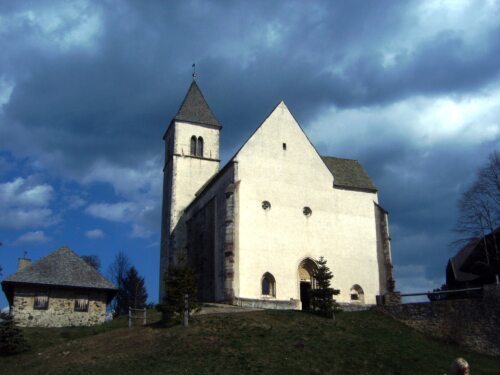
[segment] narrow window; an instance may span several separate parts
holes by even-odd
[[[275,297],[276,293],[276,289],[275,280],[271,273],[266,272],[263,276],[261,282],[261,294],[264,296],[271,297]]]
[[[34,304],[33,308],[37,310],[44,310],[48,309],[49,300],[48,293],[46,292],[37,292],[35,295],[34,300]]]
[[[303,214],[307,217],[311,216],[312,212],[311,208],[309,207],[304,207],[303,210]]]
[[[87,312],[89,307],[89,303],[88,296],[84,295],[80,295],[75,298],[75,303],[74,310],[80,312]]]
[[[286,151],[287,147],[286,143],[283,143],[282,145],[284,151],[285,149]]]
[[[203,157],[204,147],[204,142],[202,137],[198,137],[198,142],[196,152],[197,150],[197,154],[196,155],[200,157]]]
[[[262,204],[262,208],[267,211],[268,210],[270,210],[271,206],[270,202],[266,201],[263,201]]]
[[[350,290],[350,298],[352,302],[359,303],[364,303],[364,292],[361,286],[357,284],[356,284],[352,286]]]
[[[193,135],[191,138],[190,153],[190,155],[195,156],[196,156],[197,148],[197,141],[196,136]]]

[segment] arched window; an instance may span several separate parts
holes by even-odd
[[[264,296],[271,297],[275,297],[276,295],[276,289],[275,280],[273,276],[273,275],[268,272],[266,272],[263,276],[261,282],[261,294]]]
[[[362,303],[364,303],[364,292],[362,288],[357,284],[356,284],[352,286],[350,290],[350,296],[351,302]]]
[[[197,149],[195,150],[197,151],[196,155],[200,157],[203,157],[204,142],[202,137],[198,137]]]
[[[197,152],[197,141],[196,136],[193,135],[191,138],[190,151],[190,155],[195,156],[196,156]]]

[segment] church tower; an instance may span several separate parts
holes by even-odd
[[[163,278],[169,264],[186,251],[186,225],[183,215],[185,209],[195,197],[196,192],[219,170],[219,143],[221,126],[211,110],[194,78],[177,113],[171,122],[163,138],[165,143],[165,160],[164,167],[161,242],[160,271],[160,302],[164,294],[164,283]]]

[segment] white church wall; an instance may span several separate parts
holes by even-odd
[[[174,159],[173,171],[171,231],[175,228],[183,211],[194,198],[196,192],[219,170],[219,131],[217,128],[181,122],[175,122],[174,154],[178,155]],[[204,141],[204,155],[215,160],[208,160],[190,156],[190,142],[193,135],[202,137]],[[178,239],[180,245],[186,239]]]
[[[350,302],[349,289],[356,283],[364,289],[366,303],[374,303],[379,290],[375,219],[373,205],[377,198],[375,193],[333,189],[333,177],[284,104],[281,103],[235,157],[238,162],[239,196],[239,298],[261,298],[261,277],[266,272],[270,272],[276,280],[276,300],[300,299],[298,268],[301,261],[307,257],[314,259],[324,256],[334,274],[333,286],[342,290],[337,298],[338,302]],[[312,214],[308,218],[302,213],[305,206],[312,208]],[[263,210],[262,205],[263,200],[271,202],[270,210]]]
[[[185,249],[186,241],[186,229],[182,219],[183,211],[193,200],[197,191],[219,170],[219,128],[210,126],[175,121],[168,130],[166,134],[166,154],[164,188],[164,201],[167,218],[162,221],[162,225],[167,227],[169,232],[162,235],[160,262],[160,299],[163,294],[163,275],[167,268],[169,261],[175,259],[174,253]],[[190,156],[190,142],[193,135],[203,138],[204,148],[204,158]],[[167,150],[171,146],[174,150]],[[166,198],[168,203],[165,203]]]

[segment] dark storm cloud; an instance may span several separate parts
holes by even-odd
[[[499,40],[497,28],[491,31],[478,49],[467,47],[457,32],[444,32],[417,43],[414,51],[395,49],[395,65],[387,68],[382,67],[382,50],[398,31],[404,34],[411,4],[379,3],[370,7],[363,2],[335,3],[308,5],[298,2],[280,5],[185,2],[174,5],[161,2],[106,3],[95,10],[102,23],[88,50],[77,46],[64,49],[44,47],[35,36],[41,28],[26,21],[20,23],[1,39],[8,52],[2,60],[7,77],[15,82],[10,102],[5,107],[5,121],[22,126],[25,132],[35,131],[45,151],[60,152],[66,156],[63,162],[68,169],[87,167],[95,158],[103,157],[117,163],[132,165],[137,158],[151,157],[161,151],[160,137],[182,98],[189,80],[190,62],[198,61],[200,81],[217,115],[225,125],[225,139],[240,139],[253,129],[279,100],[285,99],[301,122],[307,122],[308,118],[322,108],[330,105],[345,106],[375,105],[401,99],[407,96],[467,91],[485,84],[498,75]],[[69,24],[52,34],[50,38],[60,37],[73,26]],[[84,21],[76,17],[75,23]]]

